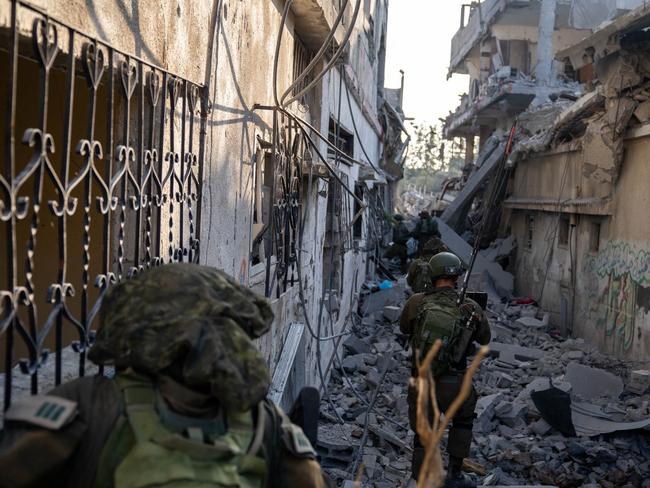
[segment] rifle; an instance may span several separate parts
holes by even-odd
[[[480,243],[484,234],[488,215],[495,203],[499,192],[499,185],[493,185],[492,190],[484,209],[480,227],[475,237],[474,243],[469,263],[459,294],[457,305],[459,306],[464,303],[472,271],[479,251]],[[500,181],[503,176],[505,164],[511,152],[516,130],[516,121],[511,128],[505,149],[498,167],[496,181]]]

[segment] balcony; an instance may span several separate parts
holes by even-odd
[[[538,93],[539,89],[532,78],[520,73],[514,68],[503,66],[476,90],[475,96],[464,95],[460,105],[455,112],[449,115],[445,121],[444,130],[446,138],[474,135],[478,134],[478,125],[495,125],[498,121],[520,113],[526,109]]]

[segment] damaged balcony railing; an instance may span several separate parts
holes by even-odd
[[[4,407],[11,405],[14,364],[19,363],[21,373],[29,376],[31,393],[39,391],[39,370],[48,363],[48,350],[54,349],[54,384],[62,382],[62,349],[71,343],[78,356],[78,375],[84,375],[86,350],[92,345],[97,312],[104,292],[114,283],[127,279],[148,267],[176,261],[198,261],[199,249],[202,160],[204,137],[198,126],[203,116],[198,107],[203,88],[143,60],[127,54],[64,23],[19,0],[2,0],[11,10],[11,25],[0,45],[0,61],[7,69],[0,70],[0,86],[9,88],[0,98],[5,119],[0,126],[3,135],[0,145],[3,162],[0,171],[0,337],[4,350]]]

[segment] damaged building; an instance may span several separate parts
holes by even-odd
[[[450,73],[469,73],[469,89],[457,110],[445,119],[445,136],[466,138],[468,147],[464,182],[454,201],[442,212],[441,221],[469,241],[486,218],[482,248],[497,237],[513,237],[517,248],[511,259],[503,262],[514,275],[515,293],[534,297],[550,315],[551,323],[566,333],[587,338],[607,351],[626,358],[643,359],[648,349],[643,273],[644,248],[648,246],[640,209],[644,197],[642,188],[643,126],[647,118],[645,102],[644,4],[633,1],[578,1],[542,0],[534,2],[486,1],[461,9],[461,27],[452,40]],[[487,196],[495,193],[498,207],[486,213]],[[476,156],[471,151],[478,140]],[[514,138],[507,144],[512,127]]]
[[[647,179],[648,125],[650,118],[650,73],[647,29],[650,25],[650,9],[643,5],[600,28],[583,40],[556,53],[556,59],[582,74],[586,93],[572,104],[550,107],[544,124],[538,124],[515,148],[516,165],[510,183],[510,192],[504,203],[509,229],[519,245],[515,267],[519,293],[539,298],[542,306],[549,311],[554,322],[566,331],[597,345],[601,351],[644,362],[650,350],[650,319],[648,315],[648,252]],[[521,124],[526,128],[528,119],[534,120],[536,114],[532,110]]]
[[[399,90],[384,95],[387,0],[190,1],[86,2],[0,0],[0,105],[5,116],[0,123],[0,332],[5,409],[14,395],[47,390],[53,385],[93,370],[84,357],[93,340],[101,298],[110,286],[150,267],[183,260],[217,267],[271,300],[276,318],[272,331],[258,342],[273,374],[272,398],[286,406],[303,385],[320,385],[328,373],[366,273],[373,273],[377,244],[383,238],[384,210],[391,207],[390,186],[399,178],[406,142]]]

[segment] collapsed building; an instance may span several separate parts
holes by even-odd
[[[0,0],[0,106],[4,115],[0,124],[0,349],[5,410],[15,395],[44,391],[68,378],[90,373],[85,354],[93,342],[101,298],[109,287],[148,268],[182,260],[218,267],[271,300],[276,318],[271,333],[258,341],[273,374],[272,398],[286,407],[303,385],[320,385],[328,372],[366,273],[374,271],[377,244],[383,237],[384,209],[391,209],[391,187],[399,177],[406,143],[400,105],[401,91],[384,92],[387,14],[387,0],[208,1],[73,2]]]
[[[515,150],[516,165],[511,180],[511,190],[504,204],[511,232],[519,244],[516,266],[520,293],[537,297],[556,323],[568,332],[587,339],[601,350],[624,358],[646,360],[650,351],[650,320],[648,316],[648,254],[647,177],[646,160],[650,101],[648,33],[650,9],[644,4],[601,28],[585,39],[556,53],[556,58],[582,73],[586,92],[580,99],[566,106],[556,106]]]
[[[551,324],[566,333],[585,338],[607,352],[629,359],[645,359],[649,345],[645,302],[644,253],[648,243],[640,202],[645,201],[642,164],[644,124],[647,120],[644,28],[648,26],[644,2],[604,1],[599,2],[543,0],[532,2],[487,1],[462,8],[461,27],[452,41],[450,72],[470,74],[470,90],[444,124],[446,137],[467,137],[467,178],[454,201],[443,212],[440,220],[471,243],[476,227],[485,223],[484,249],[496,237],[515,239],[516,251],[503,262],[515,277],[513,285],[516,294],[533,297],[550,315]],[[515,126],[513,145],[506,150],[509,132]],[[496,195],[495,204],[487,211],[488,196]],[[476,158],[471,151],[476,137],[479,143]]]

